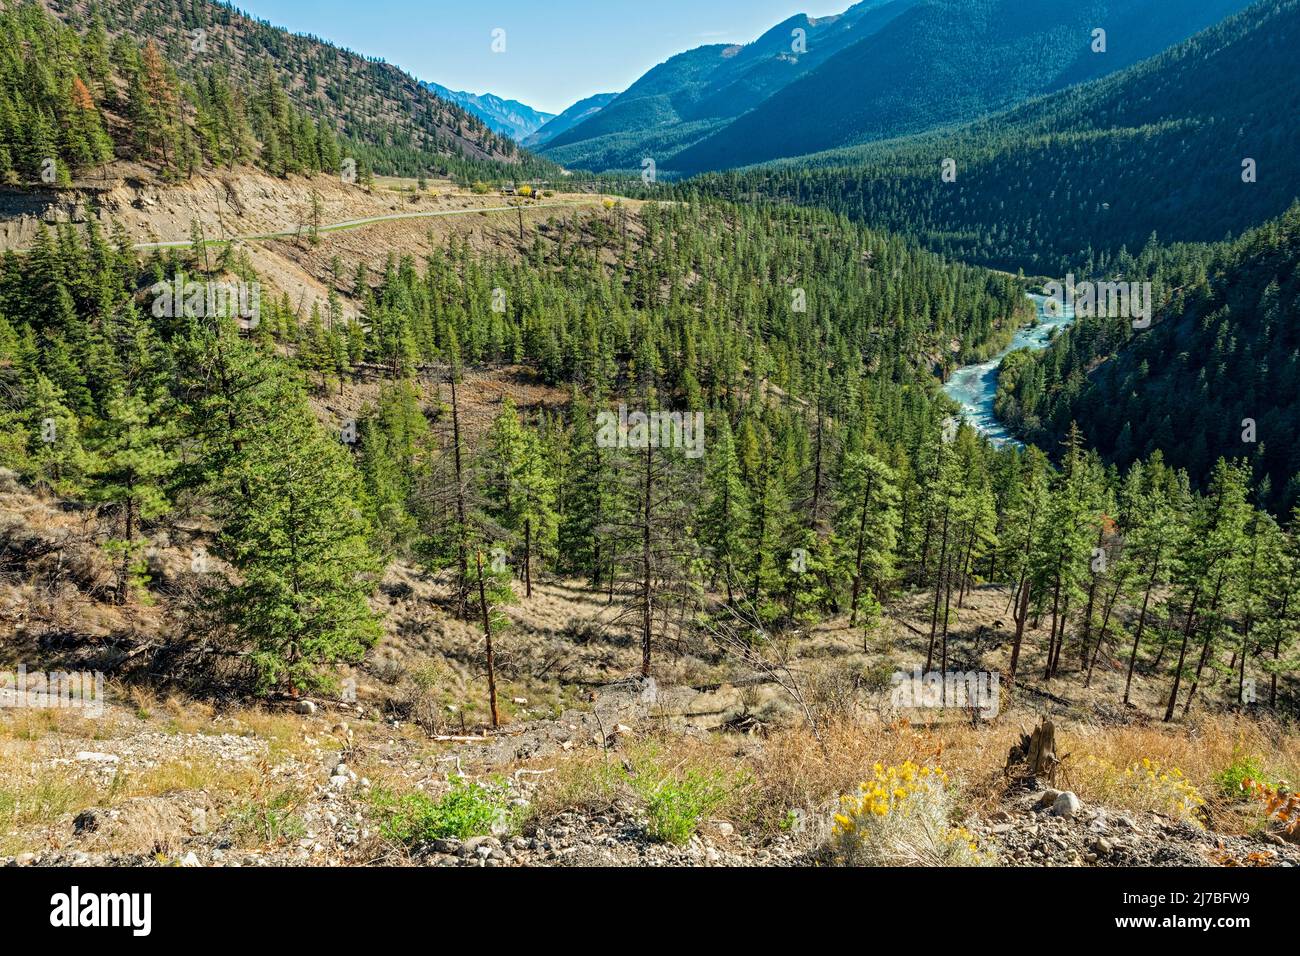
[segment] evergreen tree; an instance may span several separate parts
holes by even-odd
[[[382,634],[378,617],[368,604],[380,567],[370,547],[359,480],[339,444],[323,433],[300,398],[261,426],[242,447],[232,471],[236,486],[249,488],[248,496],[237,495],[220,539],[220,549],[242,579],[225,593],[223,602],[237,642],[248,649],[255,682],[260,690],[307,691],[332,687],[329,667],[358,662]]]

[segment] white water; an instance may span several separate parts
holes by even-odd
[[[996,446],[1024,447],[995,417],[993,408],[1001,362],[1010,352],[1020,349],[1042,350],[1048,346],[1055,331],[1067,327],[1074,322],[1075,315],[1073,305],[1048,310],[1046,297],[1031,293],[1030,298],[1035,302],[1038,310],[1037,322],[1020,330],[1007,347],[986,362],[962,367],[953,372],[944,388],[944,393],[960,404],[962,417]]]

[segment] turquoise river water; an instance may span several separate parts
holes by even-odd
[[[961,367],[952,373],[944,387],[944,393],[960,404],[962,417],[996,446],[1021,444],[995,417],[993,408],[1001,362],[1010,352],[1025,348],[1040,350],[1048,346],[1054,333],[1070,325],[1075,317],[1073,306],[1065,306],[1049,310],[1046,297],[1031,293],[1030,298],[1035,301],[1038,312],[1037,322],[1020,330],[1007,347],[986,362]]]

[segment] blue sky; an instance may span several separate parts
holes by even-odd
[[[820,16],[844,11],[854,0],[532,0],[363,0],[234,0],[239,9],[292,31],[312,34],[370,56],[378,56],[409,71],[418,78],[477,93],[489,92],[555,113],[593,93],[622,91],[650,67],[674,54],[707,43],[750,42],[767,29],[797,12]],[[506,51],[501,54],[492,53],[492,30],[505,29]]]

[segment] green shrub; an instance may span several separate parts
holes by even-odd
[[[266,799],[249,802],[236,810],[232,815],[235,834],[243,842],[273,843],[294,841],[302,838],[306,832],[305,822],[294,812],[302,802],[303,796],[299,791],[287,788]]]
[[[386,791],[377,791],[372,800],[381,817],[381,831],[387,838],[407,846],[448,838],[465,839],[470,837],[490,834],[496,826],[509,823],[509,811],[502,796],[493,790],[473,782],[457,781],[450,792],[435,800],[422,792],[398,796]]]
[[[645,802],[648,818],[648,833],[654,839],[679,845],[687,843],[696,831],[703,816],[720,805],[731,791],[723,774],[691,770],[678,774],[664,775],[649,766],[632,778],[633,787]]]
[[[1214,775],[1214,781],[1229,799],[1240,800],[1248,799],[1248,793],[1242,788],[1246,780],[1253,780],[1265,783],[1269,782],[1265,771],[1256,758],[1251,756],[1235,755],[1232,764]]]

